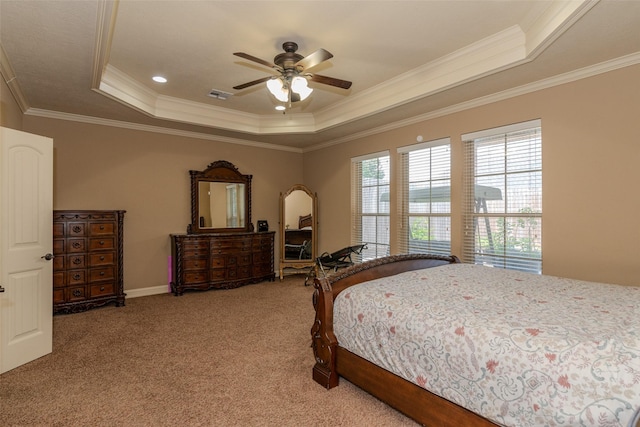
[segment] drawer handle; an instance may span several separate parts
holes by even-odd
[[[74,280],[79,280],[81,276],[79,275],[81,274],[75,274],[73,277]]]
[[[100,259],[102,261],[105,259],[104,256],[100,256],[99,260]]]
[[[100,276],[104,276],[105,274],[104,270],[103,272],[102,270],[100,273]]]
[[[78,265],[82,263],[80,262],[82,262],[80,258],[76,257],[77,258],[74,258],[72,262],[74,263],[72,264]]]
[[[74,242],[72,245],[74,249],[79,249],[81,246],[80,242]]]
[[[100,228],[100,230],[104,230],[105,229],[104,225],[101,225]]]
[[[104,245],[105,242],[104,241],[100,241],[99,243],[100,245]]]
[[[105,289],[103,285],[100,289],[100,291],[104,291]]]
[[[79,226],[75,226],[71,228],[74,233],[80,233],[82,230],[83,229]]]
[[[81,291],[77,289],[76,288],[73,292],[73,296],[77,297],[81,296]]]

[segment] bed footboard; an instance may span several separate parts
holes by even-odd
[[[339,375],[337,369],[337,353],[338,343],[333,330],[333,301],[338,294],[345,289],[356,284],[413,270],[429,268],[447,264],[460,263],[458,257],[421,254],[408,254],[385,257],[357,264],[328,277],[316,278],[314,284],[313,304],[315,309],[315,319],[311,329],[312,347],[316,362],[312,371],[313,379],[327,389],[337,386],[339,381]]]
[[[316,278],[314,281],[315,291],[313,295],[313,303],[316,313],[315,320],[311,330],[312,342],[312,346],[315,358],[315,363],[312,373],[313,379],[324,387],[328,389],[332,388],[338,385],[338,375],[335,368],[336,364],[336,360],[337,340],[333,332],[333,302],[331,286],[326,278]]]

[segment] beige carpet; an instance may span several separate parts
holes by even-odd
[[[284,281],[266,282],[231,290],[188,292],[179,298],[168,294],[126,300],[126,307],[110,306],[82,313],[54,316],[53,353],[0,376],[0,426],[290,426],[416,426],[413,422],[343,379],[336,389],[328,391],[311,380],[313,361],[309,332],[313,319],[311,299],[313,288],[302,286],[304,275],[287,276]]]

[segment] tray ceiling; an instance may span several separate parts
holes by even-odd
[[[637,63],[640,50],[640,1],[337,1],[138,1],[134,0],[28,1],[0,0],[0,40],[3,52],[0,70],[26,114],[92,118],[199,133],[226,138],[302,149],[437,111],[588,68],[623,59],[621,66]],[[314,91],[308,100],[296,103],[284,114],[273,110],[276,104],[263,83],[238,92],[233,86],[273,74],[271,69],[232,55],[240,51],[271,62],[286,41],[296,41],[303,56],[323,47],[335,56],[312,71],[354,82],[349,91],[311,82]],[[208,96],[211,89],[233,94],[226,101]],[[160,85],[150,78],[162,74],[169,82]]]

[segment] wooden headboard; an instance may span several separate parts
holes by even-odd
[[[310,213],[309,215],[301,216],[300,215],[299,220],[298,229],[302,229],[306,227],[312,227],[312,216]]]

